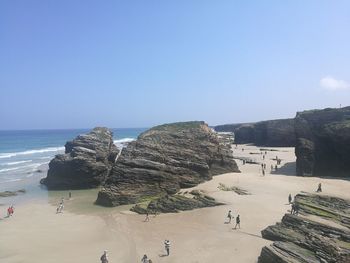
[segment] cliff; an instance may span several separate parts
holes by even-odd
[[[234,132],[235,138],[235,142],[241,144],[246,144],[250,143],[254,144],[258,146],[281,147],[291,147],[295,146],[295,138],[294,123],[294,119],[280,119],[278,120],[271,120],[258,122],[254,123],[232,124],[220,125],[215,127],[215,131],[219,131]]]
[[[296,164],[297,170],[297,174],[301,176],[325,176],[346,177],[350,177],[350,107],[336,109],[330,109],[307,111],[297,113],[295,120],[295,128],[297,141],[295,151],[297,158]]]
[[[157,126],[141,134],[136,141],[130,143],[127,147],[123,149],[117,162],[113,167],[103,189],[99,193],[96,203],[100,205],[109,206],[114,206],[141,202],[150,198],[158,197],[167,194],[174,194],[181,188],[185,188],[192,187],[200,183],[211,179],[213,175],[229,172],[239,172],[238,168],[233,158],[230,147],[221,142],[217,134],[210,129],[204,122],[184,122]]]
[[[49,188],[47,189],[80,189],[93,188],[99,186],[106,178],[113,164],[118,152],[117,148],[113,142],[113,135],[111,131],[106,128],[97,127],[87,134],[77,136],[74,140],[67,142],[65,146],[65,154],[56,155],[55,158],[50,161],[47,177],[40,181]]]
[[[300,194],[295,197],[295,202],[299,208],[299,215],[286,214],[283,218],[281,223],[268,227],[262,231],[263,238],[274,241],[270,246],[265,246],[262,250],[257,263],[270,263],[274,262],[281,263],[288,263],[292,262],[297,263],[317,263],[321,262],[336,263],[346,263],[350,262],[350,201],[328,196],[305,194]]]

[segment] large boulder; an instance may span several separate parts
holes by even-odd
[[[278,120],[271,120],[258,122],[254,123],[232,124],[220,125],[215,127],[215,131],[226,132],[233,132],[235,136],[235,142],[241,144],[245,144],[250,143],[254,144],[258,146],[281,147],[294,147],[296,142],[295,138],[294,123],[294,119],[280,119]]]
[[[305,111],[297,113],[295,120],[295,128],[297,141],[295,151],[297,158],[296,164],[297,170],[297,174],[301,176],[322,176],[345,177],[350,177],[350,106],[345,108]]]
[[[97,127],[87,134],[77,136],[74,140],[67,142],[65,146],[65,154],[56,155],[55,158],[50,161],[47,177],[40,181],[50,189],[80,189],[93,188],[98,186],[103,182],[104,182],[116,158],[118,151],[117,147],[113,144],[113,134],[108,128]]]
[[[143,199],[162,195],[163,194],[174,194],[181,188],[185,188],[192,187],[207,180],[211,179],[213,175],[230,172],[239,172],[238,168],[233,158],[230,147],[221,141],[217,134],[210,129],[206,123],[197,121],[198,122],[187,122],[168,124],[157,126],[141,134],[136,141],[130,143],[127,147],[123,149],[117,162],[113,167],[103,189],[99,193],[96,203],[105,206],[114,206],[141,202]]]
[[[262,237],[275,242],[269,246],[264,247],[258,260],[258,263],[269,263],[273,262],[284,263],[317,263],[321,262],[336,263],[346,263],[350,262],[350,201],[334,197],[308,194],[298,194],[295,199],[296,206],[299,207],[299,215],[286,214],[283,218],[281,223],[268,227],[262,231]]]

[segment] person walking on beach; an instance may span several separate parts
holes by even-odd
[[[146,254],[142,257],[141,262],[144,263],[149,263],[149,261],[147,255]]]
[[[230,223],[231,223],[232,216],[231,211],[230,209],[227,216],[227,217],[229,221],[227,222]]]
[[[69,194],[69,199],[71,199],[72,195],[70,191]]]
[[[109,262],[108,259],[107,251],[105,250],[102,256],[100,257],[101,263],[108,263]]]
[[[236,220],[235,230],[237,227],[237,225],[240,229],[240,215],[237,215]]]
[[[289,194],[288,199],[289,204],[291,204],[292,200],[292,198],[291,194]]]
[[[9,217],[13,215],[14,209],[13,211],[13,206],[9,206],[7,210],[7,216]]]
[[[265,170],[263,168],[262,173],[262,175],[265,176]]]
[[[148,222],[150,220],[149,217],[149,213],[147,209],[146,213],[146,217],[144,221],[144,222]]]
[[[320,182],[318,185],[318,188],[316,192],[322,192],[322,186]]]
[[[168,257],[170,254],[170,241],[169,240],[165,240],[164,245],[165,245],[165,249]]]

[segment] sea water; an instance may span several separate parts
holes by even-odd
[[[46,177],[46,170],[41,171],[41,167],[45,167],[55,155],[64,153],[64,146],[67,141],[74,139],[77,135],[89,132],[89,129],[71,129],[69,130],[32,130],[10,131],[0,131],[0,191],[19,189],[24,187],[30,189],[38,186],[41,178]],[[136,139],[139,134],[146,130],[145,128],[118,128],[112,129],[115,143],[118,147],[123,147],[126,143]]]

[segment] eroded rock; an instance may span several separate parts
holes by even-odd
[[[210,129],[204,122],[186,122],[180,123],[167,124],[155,127],[141,134],[136,141],[130,143],[122,152],[117,162],[113,167],[104,187],[99,193],[96,203],[105,206],[115,206],[119,205],[137,203],[144,198],[158,196],[164,194],[174,194],[182,188],[187,188],[195,186],[200,183],[211,179],[213,175],[230,172],[239,172],[238,168],[233,158],[231,150],[229,146],[221,141],[217,134]]]
[[[46,178],[42,179],[41,183],[45,184],[50,189],[82,189],[93,188],[98,186],[105,181],[114,162],[118,152],[117,148],[113,142],[113,134],[109,129],[105,128],[97,127],[87,134],[79,135],[73,140],[66,143],[65,148],[65,154],[56,155],[55,158],[50,161],[48,173]]]

